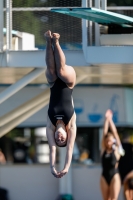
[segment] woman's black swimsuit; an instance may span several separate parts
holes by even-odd
[[[74,112],[74,108],[72,102],[72,93],[73,89],[68,88],[68,86],[59,78],[57,78],[53,86],[50,90],[51,91],[50,100],[49,104],[48,115],[53,125],[56,126],[56,124],[57,120],[61,119],[64,123],[66,125],[68,124]]]
[[[102,169],[103,167],[102,175],[105,179],[108,185],[110,185],[111,181],[113,177],[116,173],[120,173],[118,172],[118,168],[116,168],[116,163],[118,162],[115,155],[114,150],[110,153],[107,153],[105,150],[102,156]]]
[[[133,146],[132,144],[127,142],[127,143],[125,142],[121,144],[123,145],[122,146],[125,151],[125,155],[120,158],[119,166],[119,170],[121,178],[122,184],[123,182],[123,181],[127,174],[133,170]]]

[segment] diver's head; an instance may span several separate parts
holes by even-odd
[[[57,146],[61,147],[65,147],[67,144],[67,133],[65,125],[62,120],[58,120],[56,125],[56,129],[54,137],[55,137],[55,142]]]

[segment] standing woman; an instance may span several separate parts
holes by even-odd
[[[73,67],[66,65],[65,60],[65,56],[60,46],[59,42],[60,34],[56,33],[51,34],[51,31],[46,31],[45,36],[47,45],[46,48],[46,65],[47,63],[46,76],[47,80],[50,86],[50,99],[48,111],[47,123],[46,132],[48,140],[50,151],[50,162],[51,172],[56,178],[60,178],[68,172],[71,162],[73,150],[76,134],[76,115],[74,111],[74,107],[73,102],[72,93],[76,80],[76,74]],[[64,167],[62,171],[58,172],[55,167],[56,149],[56,145],[60,147],[66,147],[67,148]]]
[[[107,110],[105,115],[105,119],[103,132],[102,145],[101,159],[102,161],[102,173],[100,181],[100,185],[103,198],[103,200],[117,200],[119,195],[121,184],[120,178],[118,170],[118,164],[120,157],[119,148],[121,147],[121,143],[118,135],[117,130],[114,123],[112,119],[113,115],[111,110]],[[114,140],[116,144],[114,148]],[[107,131],[109,130],[110,127],[111,132]]]

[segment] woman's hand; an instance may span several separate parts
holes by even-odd
[[[110,120],[113,116],[113,114],[111,110],[109,109],[108,109],[105,114],[105,118],[110,118]]]

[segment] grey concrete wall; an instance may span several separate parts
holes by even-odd
[[[74,200],[102,200],[102,194],[101,196],[100,186],[99,182],[100,182],[101,171],[101,167],[87,168],[88,167],[73,168],[73,180],[72,178],[73,184],[73,190]],[[118,200],[123,200],[122,192],[121,190]]]
[[[4,187],[8,189],[9,190],[9,194],[10,200],[56,200],[57,196],[58,196],[59,186],[59,179],[54,178],[50,172],[50,170],[49,166],[39,165],[13,165],[9,166],[0,166],[0,187]],[[102,200],[101,194],[99,186],[99,181],[101,172],[101,168],[99,167],[90,168],[82,166],[78,167],[73,167],[72,170],[72,191],[74,199],[75,200]],[[122,192],[121,191],[119,198],[119,200],[123,200],[122,196]]]
[[[30,165],[32,166],[24,165],[16,165],[12,166],[0,166],[0,187],[3,187],[9,190],[9,200],[54,200],[57,198],[59,189],[58,181],[50,172],[50,168],[39,165]]]

